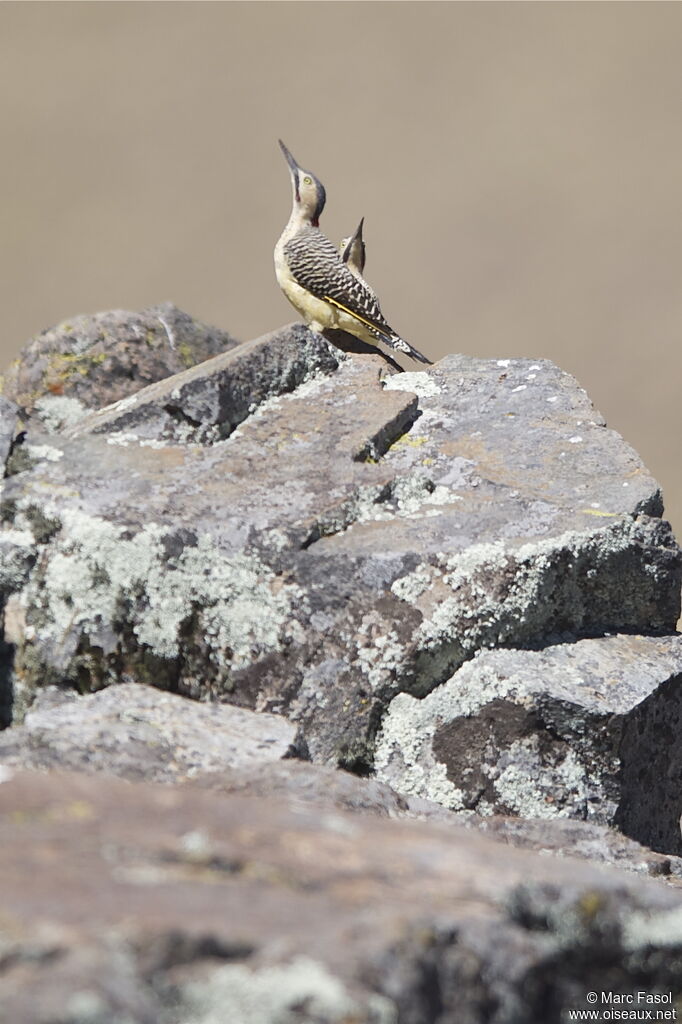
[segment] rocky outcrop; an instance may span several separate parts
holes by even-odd
[[[660,492],[634,452],[604,424],[574,380],[548,363],[479,361],[452,355],[427,372],[386,376],[386,365],[370,356],[347,357],[296,325],[221,355],[90,416],[60,434],[47,435],[33,427],[12,455],[3,492],[1,545],[7,550],[8,638],[16,648],[12,680],[17,720],[39,685],[66,683],[85,690],[129,679],[288,715],[313,759],[371,771],[375,732],[391,699],[402,691],[421,698],[481,649],[546,643],[558,633],[600,635],[607,631],[671,631],[679,613],[679,551],[661,515]]]
[[[557,1021],[601,986],[682,991],[679,927],[682,638],[676,635],[682,565],[656,483],[621,437],[609,429],[574,380],[550,363],[449,356],[427,371],[400,373],[379,356],[345,352],[297,324],[241,345],[169,307],[136,314],[100,314],[70,333],[65,325],[36,339],[7,377],[0,407],[0,456],[7,466],[0,499],[0,599],[3,610],[0,700],[0,790],[0,1003],[15,1024],[99,1021],[277,1024],[294,1019],[419,1024]],[[73,371],[55,384],[55,353],[65,360]],[[177,364],[181,332],[196,347]],[[2,830],[16,819],[27,827],[20,840]]]

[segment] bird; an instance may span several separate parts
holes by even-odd
[[[425,364],[432,364],[430,360],[398,335],[390,326],[382,314],[377,297],[361,275],[355,273],[345,264],[339,251],[319,229],[319,220],[326,202],[325,188],[316,176],[299,165],[283,142],[278,141],[289,166],[293,195],[291,215],[275,247],[274,257],[277,280],[286,297],[313,331],[321,333],[328,329],[343,330],[365,342],[375,346],[378,341]]]
[[[366,246],[363,237],[364,216],[360,221],[358,227],[352,236],[342,239],[339,247],[342,260],[350,271],[358,278],[362,278],[363,273],[366,261]]]

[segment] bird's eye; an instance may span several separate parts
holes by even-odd
[[[308,185],[312,184],[312,180],[310,176],[305,176],[303,179],[303,184]]]

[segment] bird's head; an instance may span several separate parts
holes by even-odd
[[[311,172],[301,168],[283,142],[279,139],[279,144],[288,163],[291,176],[294,201],[294,207],[317,228],[326,200],[326,195],[324,187],[317,177]]]
[[[347,264],[349,268],[361,274],[363,273],[366,259],[366,249],[362,234],[364,221],[364,218],[362,218],[354,234],[348,238],[343,239],[340,245],[340,249],[343,262]]]

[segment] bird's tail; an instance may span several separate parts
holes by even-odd
[[[382,334],[381,339],[385,343],[394,349],[408,355],[415,360],[428,365],[433,365],[433,362],[399,336],[395,334],[388,335]]]

